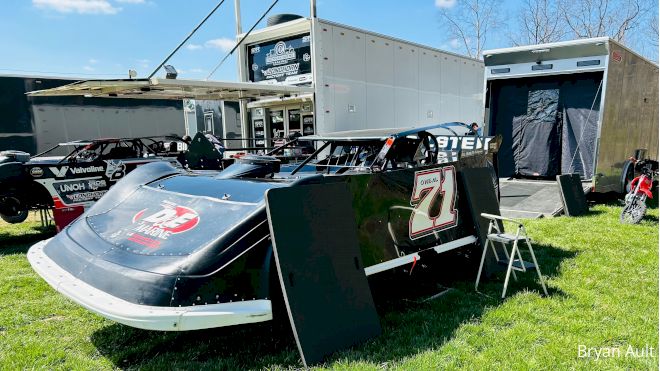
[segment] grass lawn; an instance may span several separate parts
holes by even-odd
[[[323,366],[336,369],[377,369],[386,367],[408,369],[592,369],[658,369],[658,208],[651,209],[641,225],[621,225],[618,220],[619,204],[593,206],[588,216],[577,218],[562,217],[527,222],[543,272],[547,279],[550,297],[542,297],[533,273],[526,273],[519,282],[511,282],[507,299],[500,300],[501,278],[488,281],[482,288],[484,294],[474,293],[472,281],[454,279],[451,283],[453,290],[431,302],[398,301],[394,304],[376,296],[384,332],[382,336],[367,343],[336,354]],[[299,368],[301,364],[292,338],[268,323],[256,325],[183,333],[162,333],[138,330],[105,320],[79,307],[55,292],[32,271],[24,255],[29,245],[53,232],[40,230],[36,221],[16,226],[0,225],[0,369],[101,369],[124,368],[164,369],[266,368]],[[578,358],[578,345],[621,348],[621,358]],[[653,358],[625,357],[629,344],[634,348],[653,347]]]

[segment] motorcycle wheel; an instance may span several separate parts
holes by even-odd
[[[7,202],[6,209],[11,210],[11,214],[0,213],[0,218],[6,222],[11,224],[15,224],[20,223],[26,220],[28,216],[28,211],[25,207],[23,203],[17,198],[13,197],[8,197],[5,202]]]
[[[636,196],[631,201],[625,205],[621,213],[620,218],[620,222],[627,224],[638,224],[643,218],[645,214],[646,210],[646,204]]]

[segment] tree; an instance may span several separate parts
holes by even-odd
[[[464,51],[469,57],[481,59],[484,48],[486,44],[489,32],[499,27],[499,15],[498,8],[501,4],[501,1],[495,0],[458,0],[452,8],[442,8],[440,12],[441,19],[446,22],[444,25],[449,34],[451,39],[455,40],[458,46],[464,48]]]
[[[546,43],[554,42],[562,40],[566,34],[566,29],[563,17],[560,16],[560,10],[556,0],[524,0],[519,11],[517,29],[514,33],[510,33],[509,37],[514,45],[522,45]]]
[[[579,38],[586,38],[607,36],[624,43],[630,30],[638,26],[644,13],[648,11],[648,4],[644,4],[641,0],[560,0],[560,8],[563,18],[574,37]]]

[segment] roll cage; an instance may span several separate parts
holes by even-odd
[[[77,141],[61,143],[51,148],[32,157],[33,158],[38,158],[57,151],[62,148],[72,146],[73,150],[69,151],[58,163],[85,162],[91,162],[99,159],[103,160],[108,159],[124,159],[166,155],[174,151],[170,149],[166,148],[165,141],[173,142],[180,141],[179,137],[169,136],[162,137],[119,138],[91,140],[92,141]]]

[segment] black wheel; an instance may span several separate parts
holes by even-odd
[[[28,216],[28,211],[23,202],[19,199],[15,197],[6,197],[2,206],[3,211],[0,215],[0,218],[6,222],[11,224],[15,224],[20,223],[26,220]]]
[[[622,192],[627,195],[630,191],[630,184],[631,182],[634,178],[634,171],[635,167],[633,163],[631,161],[627,161],[624,165],[624,169],[622,175]]]
[[[625,205],[621,213],[620,218],[620,222],[628,224],[638,224],[643,218],[645,214],[646,210],[646,205],[638,196],[634,196],[630,202]]]

